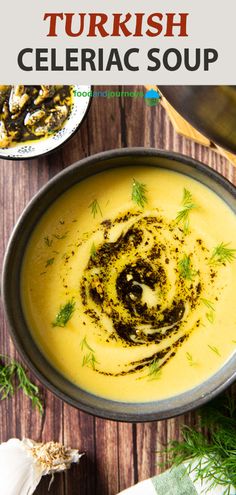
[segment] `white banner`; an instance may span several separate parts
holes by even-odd
[[[226,0],[222,3],[211,0],[205,2],[193,0],[138,1],[132,0],[128,2],[88,0],[82,3],[71,0],[20,0],[9,0],[1,4],[0,57],[0,84],[14,84],[20,82],[24,84],[104,84],[108,85],[127,84],[188,84],[227,85],[236,83],[236,73],[234,60],[236,5],[235,0]]]

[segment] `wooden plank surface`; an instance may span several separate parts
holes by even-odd
[[[30,402],[19,392],[14,398],[0,402],[0,440],[4,441],[11,437],[30,437],[37,441],[57,440],[86,452],[79,466],[74,466],[69,473],[57,475],[50,491],[51,495],[112,495],[136,482],[159,472],[158,462],[162,460],[155,452],[170,439],[179,438],[179,425],[183,422],[191,424],[195,421],[194,413],[167,421],[142,424],[123,424],[99,419],[83,413],[63,403],[43,388],[46,410],[43,417],[31,409]],[[236,184],[236,171],[232,165],[219,155],[176,134],[162,106],[152,107],[146,106],[144,99],[118,98],[111,99],[94,98],[87,118],[79,131],[63,148],[49,156],[29,161],[10,161],[0,160],[1,216],[0,255],[2,260],[11,231],[17,219],[29,200],[41,186],[59,171],[77,160],[94,153],[118,147],[137,146],[145,146],[173,150],[195,157],[219,171]],[[0,353],[18,357],[10,338],[1,307]],[[46,495],[48,491],[48,479],[44,478],[37,491],[37,495]]]

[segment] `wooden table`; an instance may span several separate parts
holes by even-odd
[[[194,414],[166,421],[142,424],[130,424],[107,421],[90,416],[69,406],[44,389],[43,394],[46,406],[45,414],[42,418],[32,407],[29,401],[19,391],[14,398],[0,402],[0,428],[1,442],[15,436],[20,438],[26,436],[38,441],[56,440],[86,452],[79,466],[75,466],[66,474],[57,475],[50,491],[51,495],[113,495],[135,483],[159,472],[160,457],[155,452],[170,440],[179,437],[179,425],[183,423],[192,424],[195,419]],[[0,254],[2,258],[12,229],[17,219],[29,200],[41,186],[63,168],[79,159],[94,153],[115,148],[134,146],[143,146],[174,150],[194,157],[216,169],[236,184],[236,170],[221,156],[176,134],[162,106],[148,107],[143,99],[121,98],[108,99],[102,98],[94,98],[89,113],[80,130],[66,145],[52,155],[29,161],[8,161],[0,160],[1,216]],[[9,337],[8,330],[1,311],[0,353],[15,356],[15,349]],[[49,479],[44,478],[37,490],[37,495],[47,495]]]

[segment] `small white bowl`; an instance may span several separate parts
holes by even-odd
[[[91,86],[73,86],[77,94],[84,94],[84,96],[74,96],[71,111],[62,128],[51,136],[44,139],[27,142],[19,143],[12,147],[0,149],[0,158],[16,160],[19,159],[23,160],[35,158],[41,155],[44,155],[53,151],[64,143],[74,135],[74,134],[79,128],[89,108],[91,97],[89,94],[91,91]]]

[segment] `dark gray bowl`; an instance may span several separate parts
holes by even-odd
[[[235,154],[236,152],[236,86],[160,86],[160,90],[167,99],[176,110],[198,130],[212,141]]]
[[[4,261],[2,286],[4,305],[11,335],[20,354],[42,383],[63,400],[76,407],[94,415],[115,420],[139,422],[163,419],[178,415],[195,408],[210,400],[230,385],[236,379],[236,355],[229,360],[221,370],[212,377],[197,387],[184,393],[165,400],[134,404],[112,401],[91,394],[81,389],[70,382],[56,370],[52,366],[41,353],[32,337],[24,317],[21,304],[20,281],[22,262],[26,246],[33,229],[40,218],[55,199],[76,183],[96,173],[113,168],[136,165],[145,165],[179,171],[203,183],[224,199],[224,200],[236,214],[236,188],[222,176],[208,167],[192,159],[182,155],[170,152],[141,148],[130,148],[132,149],[114,150],[98,154],[80,161],[59,173],[36,194],[22,214],[14,230],[9,243]]]

